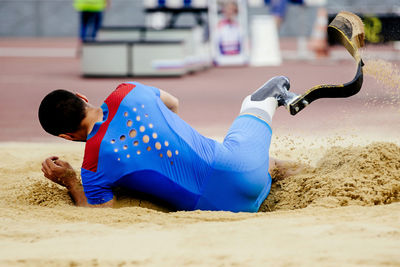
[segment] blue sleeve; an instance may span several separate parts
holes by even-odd
[[[147,89],[153,93],[158,97],[160,97],[160,90],[158,88],[150,86],[144,85],[140,83],[136,82],[127,82],[127,83],[136,85],[137,86],[141,86],[143,88]]]
[[[157,97],[160,97],[160,90],[158,88],[149,86],[147,87],[154,92]]]
[[[113,193],[111,187],[100,183],[106,180],[105,179],[97,177],[96,173],[91,172],[82,168],[81,170],[82,182],[85,195],[88,203],[92,205],[96,205],[103,204],[113,199]]]

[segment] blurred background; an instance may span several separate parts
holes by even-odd
[[[73,7],[73,0],[0,0],[0,37],[57,37],[76,36],[79,24],[79,15]],[[293,36],[298,36],[301,32],[298,27],[299,13],[306,12],[303,18],[305,22],[304,32],[310,34],[315,18],[316,10],[315,4],[321,3],[326,6],[329,15],[333,15],[343,10],[350,11],[354,13],[380,17],[381,16],[385,17],[389,15],[399,15],[400,11],[400,2],[397,0],[329,0],[325,1],[311,1],[312,5],[307,7],[307,0],[305,5],[290,3],[288,4],[285,18],[280,29],[280,36],[284,37]],[[104,17],[104,25],[124,25],[129,26],[138,25],[142,26],[146,17],[145,8],[145,4],[143,0],[112,0],[111,5]],[[257,14],[268,14],[270,7],[267,0],[267,4],[254,6],[249,6],[248,12],[250,17]],[[177,22],[178,25],[194,25],[195,22],[190,14],[185,14]]]
[[[274,125],[276,132],[336,131],[358,127],[364,131],[379,128],[387,134],[397,135],[398,116],[399,74],[396,63],[400,61],[400,2],[396,0],[259,0],[99,0],[79,0],[0,0],[0,122],[0,141],[56,141],[43,132],[37,120],[37,108],[43,96],[52,90],[62,88],[87,94],[92,103],[99,105],[120,82],[133,79],[169,91],[181,100],[180,116],[201,132],[212,137],[222,137],[239,110],[242,99],[274,75],[285,75],[290,78],[293,92],[301,93],[318,84],[350,82],[355,73],[355,62],[344,48],[335,44],[327,34],[327,25],[342,10],[353,12],[362,18],[365,26],[366,46],[363,51],[363,58],[369,65],[361,92],[352,98],[336,100],[320,100],[294,117],[283,111],[278,112]],[[100,17],[92,18],[93,13],[100,13]]]

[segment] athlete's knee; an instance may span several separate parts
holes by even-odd
[[[243,100],[240,112],[240,114],[250,114],[260,118],[264,120],[268,123],[271,124],[273,116],[278,105],[277,99],[269,97],[261,101],[256,101],[252,100],[252,95],[249,95]]]

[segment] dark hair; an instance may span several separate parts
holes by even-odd
[[[86,104],[81,98],[70,92],[65,90],[59,89],[48,94],[42,101],[40,105],[38,115],[40,123],[44,130],[49,133],[56,136],[60,134],[71,133],[75,132],[80,129],[81,123],[86,115]]]

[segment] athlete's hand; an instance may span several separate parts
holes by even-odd
[[[79,183],[76,174],[74,170],[69,163],[61,160],[57,156],[53,156],[44,160],[42,164],[42,171],[45,177],[54,182],[69,189]]]

